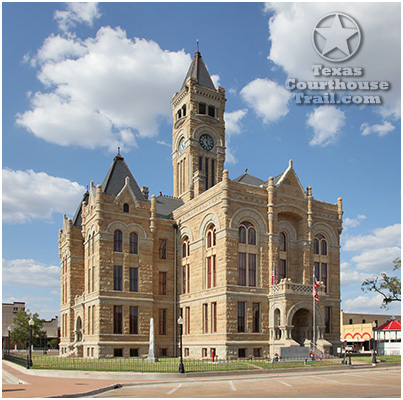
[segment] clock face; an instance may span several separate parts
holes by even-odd
[[[214,146],[214,142],[210,135],[206,135],[208,134],[203,134],[202,136],[201,134],[199,141],[202,148],[208,151],[212,150]]]
[[[179,143],[179,145],[178,150],[181,155],[184,151],[186,146],[185,142],[185,138],[182,138]]]

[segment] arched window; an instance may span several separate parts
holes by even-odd
[[[189,259],[186,257],[189,257],[190,253],[190,241],[188,237],[183,238],[182,247],[182,294],[185,294],[190,292],[190,270]]]
[[[242,286],[250,286],[254,287],[257,286],[257,278],[256,274],[257,268],[257,259],[256,236],[256,231],[252,223],[248,221],[242,221],[238,229],[239,235],[239,255],[238,278],[238,284]]]
[[[287,247],[288,249],[287,242],[287,237],[285,233],[284,232],[280,232],[279,237],[279,247],[280,255],[279,264],[279,268],[277,272],[278,274],[278,281],[287,277]]]
[[[133,232],[130,233],[130,238],[129,242],[130,244],[129,248],[129,252],[133,254],[138,254],[138,237],[137,233]]]
[[[206,256],[206,288],[212,288],[216,286],[216,229],[213,224],[209,226],[207,231],[206,244],[207,249]]]
[[[190,254],[190,241],[188,237],[185,237],[182,244],[182,258],[188,257]]]
[[[316,234],[314,240],[314,254],[321,255],[327,255],[327,242],[325,237],[321,234]]]
[[[129,204],[125,203],[123,206],[123,212],[125,213],[129,213]]]
[[[114,235],[114,251],[118,252],[122,252],[122,232],[119,230],[115,230]]]
[[[327,240],[324,235],[319,233],[315,235],[314,242],[314,272],[315,278],[319,281],[323,282],[325,292],[328,292],[328,263],[327,265],[328,259],[328,251]]]
[[[281,232],[279,236],[279,250],[282,251],[287,251],[287,243],[286,236],[284,232]]]

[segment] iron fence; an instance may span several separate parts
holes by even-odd
[[[29,356],[20,355],[20,356],[15,355],[6,353],[3,353],[3,359],[17,364],[22,366],[27,367],[29,361]]]

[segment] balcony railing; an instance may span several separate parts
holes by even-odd
[[[313,289],[312,284],[302,284],[291,282],[291,279],[282,279],[275,287],[275,294],[292,294],[307,295],[312,296]],[[324,286],[322,285],[317,288],[317,290],[319,295],[324,292]],[[273,285],[270,288],[270,294],[273,295]]]

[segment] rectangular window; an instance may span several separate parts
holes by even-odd
[[[253,355],[255,358],[259,358],[262,357],[262,349],[260,348],[253,348]]]
[[[243,302],[238,302],[237,308],[238,312],[238,332],[245,332],[245,303]]]
[[[325,306],[325,333],[330,333],[331,331],[331,307]]]
[[[211,310],[212,328],[212,333],[216,333],[217,331],[217,303],[215,302],[214,301],[211,305]]]
[[[114,290],[122,291],[122,266],[114,266]]]
[[[321,266],[321,280],[323,283],[325,287],[325,292],[327,292],[327,265],[326,263],[322,263]]]
[[[123,349],[121,348],[115,348],[114,351],[114,357],[123,357]]]
[[[244,348],[239,348],[238,351],[238,358],[246,358],[246,349]]]
[[[253,303],[253,331],[254,333],[258,333],[260,330],[260,303]]]
[[[203,169],[203,157],[199,157],[199,171],[202,171]]]
[[[166,335],[167,333],[166,327],[167,317],[167,309],[159,309],[159,335]]]
[[[130,357],[138,357],[139,355],[139,349],[137,348],[131,348],[130,351]]]
[[[214,186],[215,182],[215,161],[213,158],[211,161],[211,185]]]
[[[185,310],[185,334],[190,334],[190,307],[186,307]]]
[[[138,290],[138,268],[132,267],[130,267],[129,272],[129,290],[133,292],[137,292]]]
[[[91,269],[89,266],[88,271],[88,292],[92,291],[90,290],[91,288]]]
[[[184,355],[185,357],[189,357],[189,348],[185,348],[184,351]]]
[[[89,306],[88,309],[88,332],[90,335],[91,331],[91,320],[92,322],[91,315],[91,306]]]
[[[212,258],[212,287],[216,287],[216,255],[213,255]]]
[[[246,253],[239,253],[239,285],[246,286]]]
[[[167,259],[167,240],[165,239],[160,239],[159,242],[159,258],[162,259]]]
[[[129,333],[132,334],[138,334],[138,306],[130,306],[130,314],[129,329]]]
[[[202,357],[205,358],[207,357],[207,348],[202,348]]]
[[[207,260],[207,288],[211,288],[211,282],[212,278],[211,273],[212,272],[211,267],[212,269],[211,261],[211,257],[208,257]]]
[[[314,262],[314,274],[316,278],[317,281],[320,281],[320,271],[319,264],[320,266],[319,262]]]
[[[205,160],[205,189],[206,191],[209,187],[208,180],[209,169],[208,167],[209,163],[209,159],[207,157]]]
[[[279,278],[279,282],[282,279],[286,278],[286,260],[280,259],[280,263]]]
[[[204,329],[204,333],[208,333],[208,304],[203,304],[203,317]]]
[[[114,306],[113,313],[113,318],[114,334],[122,334],[123,330],[122,328],[123,324],[123,321],[122,306]]]
[[[199,103],[199,114],[206,114],[206,105],[202,103]]]
[[[159,294],[162,295],[166,295],[167,293],[167,273],[165,272],[160,271],[159,274]]]
[[[256,254],[248,254],[248,258],[249,276],[249,286],[255,287],[256,285]]]
[[[208,106],[208,115],[212,117],[215,117],[215,108],[210,106]]]
[[[159,352],[160,357],[166,357],[167,355],[167,348],[161,348],[160,347]]]
[[[186,292],[186,266],[183,266],[182,269],[182,293],[185,294]]]
[[[187,293],[190,293],[190,265],[185,266],[187,267],[186,281],[187,289]]]
[[[95,306],[96,305],[92,306],[92,334],[96,333],[95,332]]]
[[[92,277],[91,284],[92,292],[94,292],[94,288],[95,276],[95,265],[92,269]]]

